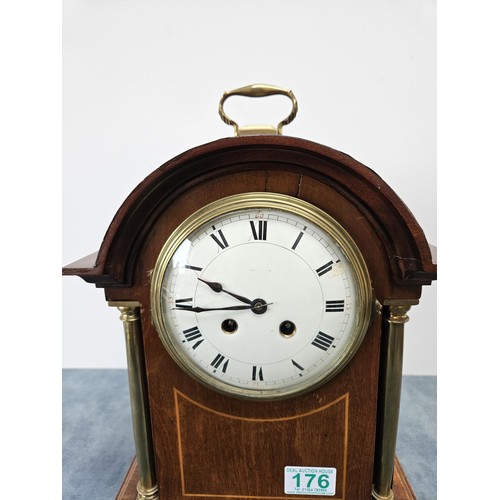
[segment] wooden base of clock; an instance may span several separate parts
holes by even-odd
[[[396,456],[395,463],[393,485],[393,491],[395,496],[395,500],[416,500],[416,497],[399,461]],[[134,458],[117,495],[115,500],[136,500],[137,494],[136,486],[139,480],[139,476],[138,472],[136,459]]]

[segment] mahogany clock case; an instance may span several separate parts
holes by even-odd
[[[260,136],[224,139],[195,148],[164,164],[145,179],[130,195],[116,214],[97,253],[64,268],[64,274],[77,276],[104,289],[108,302],[139,302],[156,472],[161,498],[172,499],[196,497],[285,498],[280,480],[284,467],[292,465],[337,467],[337,498],[354,499],[371,498],[377,422],[377,406],[382,319],[375,311],[363,343],[347,366],[329,382],[309,393],[282,401],[249,401],[222,395],[202,385],[186,375],[169,356],[153,326],[150,299],[151,274],[164,242],[183,220],[206,205],[224,197],[246,192],[275,192],[299,198],[319,207],[344,227],[354,240],[366,261],[375,298],[383,305],[393,300],[417,300],[423,287],[435,279],[436,268],[423,232],[404,203],[376,173],[345,154],[305,140],[278,136]]]

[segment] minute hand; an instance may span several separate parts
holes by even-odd
[[[179,310],[184,310],[198,313],[201,312],[213,311],[226,310],[241,310],[252,309],[252,305],[243,305],[239,306],[230,306],[226,307],[208,308],[199,307],[185,306],[180,306],[173,308]]]

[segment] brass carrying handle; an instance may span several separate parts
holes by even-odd
[[[222,120],[227,124],[234,127],[235,136],[248,135],[258,135],[262,134],[273,135],[282,135],[283,126],[289,124],[296,116],[298,109],[297,101],[292,91],[279,87],[266,84],[255,84],[224,92],[219,105],[219,114]],[[275,95],[286,95],[292,102],[292,110],[288,117],[278,123],[277,127],[269,125],[257,125],[241,127],[226,115],[223,109],[224,102],[230,97],[234,95],[248,97],[263,97]]]

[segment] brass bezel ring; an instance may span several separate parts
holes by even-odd
[[[162,247],[152,274],[151,289],[151,302],[153,323],[165,348],[180,367],[191,376],[205,385],[219,392],[242,398],[272,400],[283,399],[306,393],[321,385],[339,373],[353,357],[363,340],[371,320],[373,308],[373,300],[370,276],[361,252],[348,232],[334,219],[328,214],[306,201],[283,194],[264,192],[251,192],[226,197],[209,204],[193,213],[173,231]],[[234,386],[212,377],[198,367],[182,352],[177,348],[167,327],[162,306],[162,287],[168,264],[176,251],[184,240],[195,231],[215,218],[230,212],[258,208],[280,210],[302,216],[325,231],[339,246],[351,268],[356,284],[356,321],[350,341],[344,346],[342,355],[329,370],[320,374],[304,387],[295,387],[283,389],[246,389]]]

